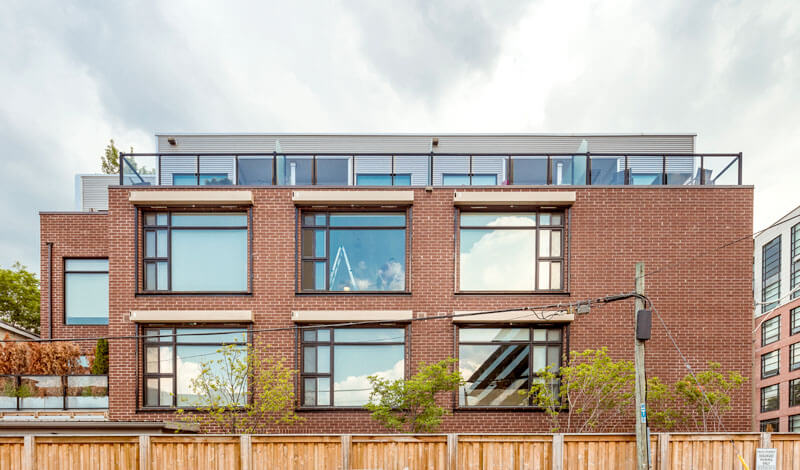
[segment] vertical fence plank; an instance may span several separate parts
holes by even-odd
[[[35,439],[33,435],[25,435],[24,438],[23,463],[23,470],[35,470]]]
[[[563,470],[563,452],[564,438],[563,434],[554,434],[552,442],[552,470]]]
[[[455,434],[447,434],[447,470],[457,470],[457,450],[458,436]]]
[[[351,447],[352,439],[350,435],[341,435],[342,469],[345,470],[351,470],[350,461]]]
[[[669,444],[670,438],[670,433],[660,433],[658,436],[658,470],[668,470],[670,467],[670,448]]]
[[[240,466],[241,470],[251,470],[252,455],[251,448],[251,435],[240,435],[240,459],[241,461]]]
[[[139,470],[149,470],[150,452],[150,439],[149,435],[139,435]]]

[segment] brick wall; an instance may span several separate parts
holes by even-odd
[[[41,212],[40,217],[40,234],[41,282],[40,286],[41,294],[40,301],[41,321],[40,326],[41,338],[50,338],[50,280],[48,275],[52,267],[53,286],[52,293],[53,338],[71,338],[107,336],[109,327],[102,325],[66,325],[64,319],[64,258],[88,258],[108,256],[109,230],[109,216],[102,212],[79,212],[63,213]],[[93,354],[96,341],[80,341],[79,343],[84,354]],[[53,242],[52,257],[52,266],[49,265],[48,242]]]
[[[721,362],[723,366],[749,376],[753,358],[745,344],[752,328],[752,242],[746,240],[714,253],[709,250],[751,233],[753,192],[751,187],[722,188],[700,187],[647,188],[643,187],[594,187],[576,189],[578,199],[570,211],[570,238],[569,281],[570,295],[470,295],[454,293],[455,271],[453,188],[435,188],[431,193],[416,188],[411,224],[410,295],[295,295],[295,211],[288,188],[253,188],[255,203],[253,213],[253,296],[134,295],[134,208],[128,201],[128,188],[109,189],[109,213],[107,223],[111,291],[109,334],[134,335],[137,327],[127,319],[131,309],[247,309],[255,312],[254,328],[291,327],[291,310],[343,309],[354,310],[413,310],[415,317],[451,313],[456,310],[488,310],[583,299],[634,290],[634,263],[646,262],[646,272],[668,264],[672,267],[646,277],[646,290],[694,368],[702,368],[709,359]],[[607,346],[612,357],[633,359],[633,301],[593,307],[590,314],[577,317],[570,327],[569,346],[573,351]],[[137,363],[135,341],[111,340],[110,415],[115,420],[170,420],[169,413],[137,412],[137,378],[141,382],[141,357]],[[445,421],[444,432],[530,432],[547,430],[541,411],[472,411],[457,411]],[[407,348],[411,363],[439,360],[453,355],[453,326],[449,319],[412,323]],[[275,432],[381,432],[364,411],[332,411],[299,412],[307,422],[289,429],[276,427]],[[675,350],[654,318],[653,339],[647,342],[647,373],[672,382],[686,373]],[[732,412],[725,418],[728,431],[749,431],[751,420],[750,388],[734,395]],[[265,333],[272,352],[295,362],[293,331]],[[81,223],[65,220],[63,224],[70,227]],[[709,256],[692,258],[707,251]]]

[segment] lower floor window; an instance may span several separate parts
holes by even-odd
[[[549,366],[551,371],[557,373],[561,365],[562,349],[562,327],[504,328],[469,328],[459,328],[459,367],[465,382],[459,392],[459,406],[530,406],[529,398],[518,392],[530,390],[533,381],[537,380],[537,373]]]
[[[213,377],[215,382],[222,384],[236,373],[233,369],[237,365],[246,363],[247,346],[247,330],[240,328],[145,328],[144,333],[144,407],[196,407],[209,403],[212,399],[219,403],[221,397],[199,396],[192,382],[200,376],[203,369],[209,370],[205,377]],[[237,395],[240,404],[245,405],[246,390]],[[221,348],[229,346],[233,346],[228,353],[222,353]],[[244,380],[242,387],[247,386]]]
[[[796,379],[789,382],[789,406],[795,406],[800,405],[800,379]]]
[[[789,417],[789,432],[800,432],[800,415],[794,415]]]
[[[779,428],[779,418],[774,418],[776,419],[764,420],[760,422],[760,432],[778,432]]]
[[[405,363],[405,328],[314,328],[301,330],[302,342],[301,346],[302,362],[301,383],[302,389],[302,405],[309,407],[360,407],[368,402],[371,389],[368,377],[374,375],[387,379],[404,379]]]

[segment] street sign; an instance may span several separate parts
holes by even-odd
[[[777,470],[777,449],[769,448],[758,448],[756,451],[756,470]]]
[[[640,407],[641,423],[645,423],[647,422],[646,413],[646,405],[642,403]]]

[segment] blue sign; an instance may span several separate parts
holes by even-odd
[[[646,406],[645,404],[641,404],[640,407],[641,423],[645,423],[647,422],[646,413]]]

